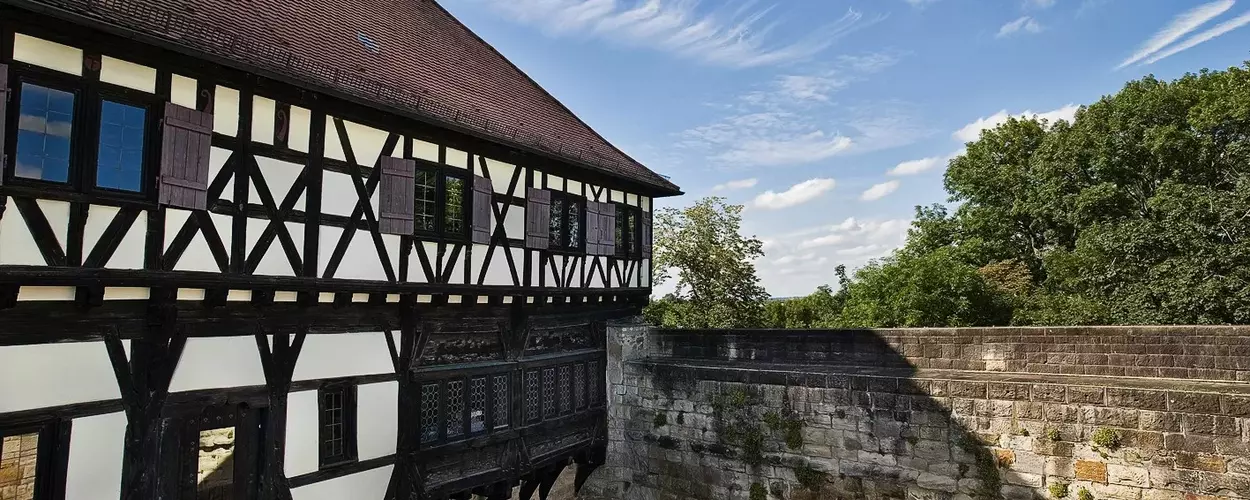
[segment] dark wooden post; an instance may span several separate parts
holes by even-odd
[[[419,426],[420,408],[419,385],[413,381],[411,372],[420,357],[421,344],[419,322],[414,296],[405,296],[401,301],[399,343],[398,349],[392,348],[398,383],[398,423],[396,464],[394,471],[394,483],[396,487],[395,500],[411,500],[419,498],[420,482],[415,460],[420,432]],[[388,341],[392,337],[388,331]]]
[[[286,333],[274,333],[272,349],[269,343],[268,336],[260,326],[255,336],[266,381],[269,405],[265,418],[265,428],[263,448],[264,467],[261,472],[260,500],[289,500],[291,496],[289,484],[285,475],[285,449],[287,405],[294,369],[308,332],[308,325],[301,325],[292,340]]]

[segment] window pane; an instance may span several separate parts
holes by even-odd
[[[4,436],[0,444],[0,498],[7,500],[11,498],[15,500],[33,500],[37,468],[39,435],[34,433],[20,435]]]
[[[462,435],[464,431],[464,422],[463,418],[464,402],[464,381],[451,381],[447,383],[447,411],[445,415],[445,419],[447,424],[447,430],[446,434],[448,438],[458,437]]]
[[[344,436],[345,432],[344,411],[344,397],[342,392],[338,390],[323,392],[323,404],[324,410],[321,418],[322,432],[322,463],[329,462],[345,458],[345,449]]]
[[[100,136],[97,165],[97,187],[136,192],[142,189],[142,168],[146,113],[146,109],[103,100],[101,111]]]
[[[20,112],[19,116],[15,176],[23,178],[62,182],[68,182],[70,149],[75,95],[71,93],[30,84],[22,84],[21,90]]]
[[[628,230],[628,218],[629,212],[624,210],[619,204],[616,209],[617,216],[616,219],[616,229],[615,251],[618,257],[624,257],[628,255],[630,238]]]
[[[486,392],[486,378],[476,378],[471,380],[470,393],[470,432],[475,433],[485,430]]]
[[[631,256],[639,254],[638,221],[638,214],[631,210],[627,212],[627,221],[628,225],[627,230],[629,247],[628,251]]]
[[[553,196],[550,207],[549,246],[558,248],[563,246],[564,199],[562,198]]]
[[[233,492],[235,427],[227,427],[200,431],[199,436],[197,480],[197,498],[211,500],[226,500],[234,498]]]
[[[582,203],[570,200],[567,204],[568,238],[566,242],[566,246],[573,249],[580,248],[581,244],[581,209]]]
[[[415,213],[416,231],[432,232],[436,230],[436,211],[437,177],[434,172],[422,170],[416,170],[416,187],[415,192],[416,198]]]
[[[421,442],[426,443],[433,442],[438,439],[438,417],[439,411],[438,388],[437,384],[423,385],[421,391]]]
[[[444,230],[446,234],[454,235],[464,234],[465,230],[463,210],[464,208],[464,196],[465,184],[463,179],[451,176],[445,177],[446,195]]]

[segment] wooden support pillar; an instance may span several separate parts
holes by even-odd
[[[285,448],[287,405],[294,369],[308,332],[307,326],[301,326],[292,339],[285,333],[274,333],[272,348],[267,334],[259,326],[255,337],[260,356],[268,393],[269,407],[266,413],[264,440],[262,450],[264,467],[261,473],[260,500],[287,500],[291,498],[290,487],[285,474]]]
[[[545,474],[544,474],[539,485],[539,500],[547,500],[551,490],[564,468],[563,464],[550,468]]]
[[[417,424],[420,420],[420,386],[413,381],[411,372],[420,358],[421,346],[421,335],[417,310],[415,306],[415,296],[405,296],[401,301],[400,326],[397,339],[389,330],[385,333],[397,376],[399,397],[397,419],[401,424],[398,429],[396,463],[393,473],[392,481],[395,486],[395,500],[414,500],[419,498],[421,488],[415,460],[419,444],[420,430]]]

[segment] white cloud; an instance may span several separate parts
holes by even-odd
[[[759,180],[755,178],[746,179],[736,180],[717,185],[712,188],[713,191],[737,190],[750,188],[756,186]]]
[[[788,98],[799,101],[805,100],[828,101],[831,93],[846,87],[850,82],[846,79],[837,77],[831,74],[824,75],[784,75],[780,77],[778,84],[783,95]]]
[[[1135,53],[1118,65],[1115,69],[1121,69],[1143,60],[1149,57],[1214,18],[1228,10],[1234,5],[1235,0],[1217,0],[1189,10],[1177,16],[1167,25],[1142,44]]]
[[[806,203],[818,198],[835,187],[836,183],[834,179],[824,178],[814,178],[799,183],[780,193],[769,190],[757,196],[754,201],[754,206],[761,209],[774,210],[791,207]]]
[[[1047,9],[1052,7],[1056,4],[1056,0],[1024,0],[1024,4],[1025,8],[1030,9]]]
[[[1158,61],[1171,56],[1188,49],[1216,38],[1234,30],[1238,29],[1250,23],[1250,13],[1246,13],[1232,19],[1219,24],[1204,32],[1197,34],[1182,42],[1154,55],[1146,60],[1145,64],[1152,64]]]
[[[905,0],[910,6],[917,8],[921,8],[930,4],[937,2],[939,0]]]
[[[620,2],[613,0],[475,0],[489,6],[508,20],[541,28],[554,37],[596,37],[618,43],[651,48],[716,65],[743,68],[782,64],[810,58],[828,49],[838,38],[881,19],[880,17],[866,19],[861,12],[850,10],[842,17],[794,40],[778,41],[778,35],[787,31],[778,28],[779,22],[769,17],[773,7],[753,9],[754,3],[736,7],[724,6],[717,9],[698,11],[699,2],[690,0],[642,0],[635,2]]]
[[[772,296],[794,296],[810,294],[818,286],[824,284],[836,285],[835,267],[840,264],[853,271],[873,259],[885,256],[904,243],[910,220],[904,219],[864,219],[848,218],[837,224],[816,226],[763,238],[771,243],[766,250],[767,257],[756,262],[762,283]]]
[[[877,184],[864,191],[860,197],[860,201],[874,201],[883,198],[896,191],[900,185],[900,181],[896,180],[892,180],[886,182]]]
[[[1001,38],[1013,35],[1022,32],[1034,34],[1042,32],[1043,28],[1037,21],[1030,16],[1024,16],[1012,21],[1004,24],[997,33],[996,37]]]
[[[1006,122],[1010,117],[1021,118],[1032,118],[1043,119],[1052,124],[1060,120],[1071,122],[1080,106],[1073,104],[1069,104],[1055,110],[1039,113],[1027,110],[1018,114],[1009,114],[1006,110],[1002,110],[990,116],[980,118],[958,130],[952,135],[955,139],[965,143],[978,140],[982,131],[994,128]]]

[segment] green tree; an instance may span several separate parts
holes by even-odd
[[[742,206],[727,204],[723,198],[709,196],[684,209],[667,208],[658,212],[654,221],[654,247],[653,254],[656,286],[675,278],[676,291],[648,307],[644,314],[655,323],[669,327],[702,328],[741,328],[762,326],[764,318],[764,305],[768,296],[758,279],[753,261],[763,255],[761,240],[741,235],[741,220]]]
[[[983,326],[1007,323],[1010,318],[1010,307],[1003,294],[985,279],[977,268],[961,261],[953,247],[943,247],[927,253],[897,252],[892,256],[870,264],[858,270],[846,290],[845,305],[838,321],[841,327],[904,327]]]

